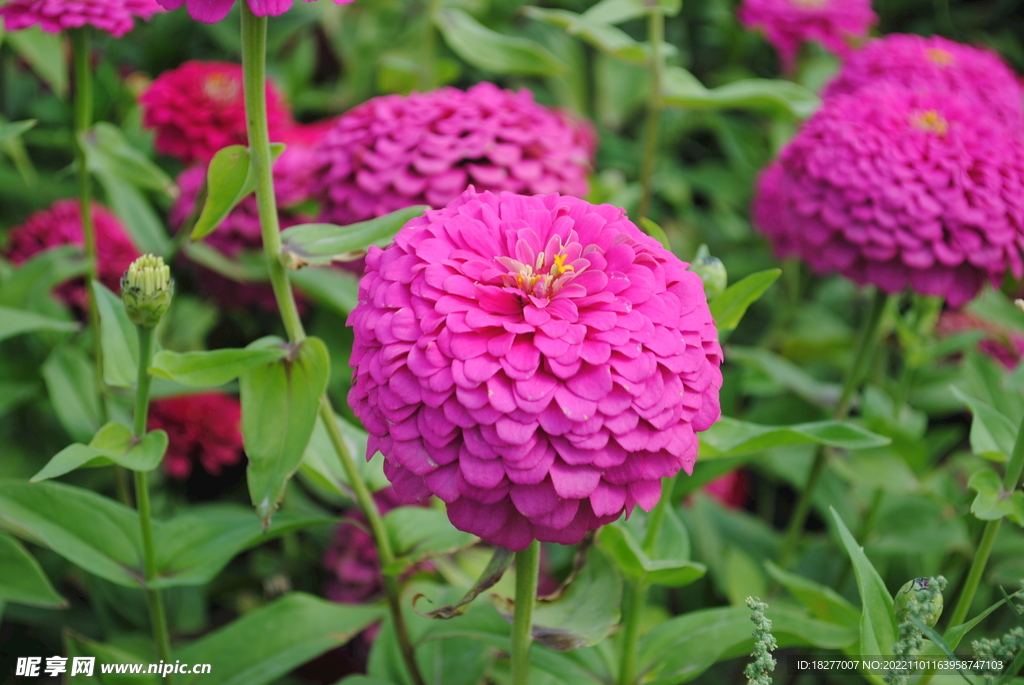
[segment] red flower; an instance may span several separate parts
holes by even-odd
[[[191,474],[194,463],[198,461],[210,475],[218,475],[224,467],[238,463],[242,455],[242,437],[240,431],[241,412],[240,403],[235,397],[217,393],[207,393],[181,396],[156,400],[151,403],[148,423],[150,430],[163,429],[168,433],[169,445],[164,461],[164,471],[174,479],[184,480]]]

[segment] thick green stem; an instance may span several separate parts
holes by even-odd
[[[529,653],[532,641],[532,617],[537,591],[540,555],[540,546],[538,540],[533,540],[528,548],[515,554],[516,566],[516,592],[511,644],[511,663],[512,685],[529,685],[530,681]]]
[[[624,599],[623,616],[622,652],[618,680],[618,685],[634,685],[639,638],[640,624],[648,588],[647,583],[643,580],[634,580],[626,586],[626,595]]]
[[[139,517],[142,545],[145,581],[144,591],[149,609],[155,646],[160,659],[167,663],[172,663],[169,633],[165,609],[160,591],[148,587],[157,576],[157,568],[147,476],[146,472],[136,471],[134,475],[137,507]],[[140,440],[146,433],[150,385],[151,378],[148,371],[152,350],[153,328],[138,326],[139,359],[133,433],[134,440]],[[165,675],[164,682],[170,685],[172,681],[171,675]]]
[[[282,247],[272,172],[273,159],[271,154],[266,104],[265,68],[267,17],[255,17],[247,3],[241,3],[241,26],[243,82],[251,163],[256,184],[255,189],[262,241],[271,283],[287,334],[292,343],[302,342],[306,336],[296,305],[287,270],[281,258]],[[367,518],[382,565],[387,566],[394,558],[378,507],[361,476],[338,428],[330,400],[326,393],[321,398],[321,417],[362,511]],[[389,608],[406,666],[415,685],[424,685],[425,681],[415,660],[414,650],[401,609],[397,582],[393,577],[385,576],[385,589]]]
[[[879,333],[888,297],[882,290],[876,290],[867,316],[862,327],[853,362],[850,366],[833,416],[835,420],[845,419],[849,414],[854,396],[862,381],[879,341]],[[806,484],[801,492],[783,543],[778,560],[779,565],[783,567],[787,566],[797,548],[813,503],[814,494],[826,469],[828,457],[825,447],[818,447]]]
[[[650,76],[651,80],[640,178],[642,189],[642,194],[639,207],[639,217],[648,219],[653,195],[653,177],[657,151],[658,132],[662,105],[662,74],[663,66],[662,45],[664,37],[664,14],[658,9],[652,9],[649,15],[649,42],[651,50]]]

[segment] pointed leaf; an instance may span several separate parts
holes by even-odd
[[[249,369],[240,376],[243,442],[249,459],[247,477],[251,499],[261,520],[267,525],[283,493],[287,481],[299,467],[314,428],[321,397],[326,388],[329,377],[329,357],[325,345],[318,338],[308,338],[294,346],[272,338],[265,338],[250,345],[247,349],[267,350],[286,349],[287,356],[272,363]]]
[[[391,541],[396,560],[394,567],[385,567],[382,572],[396,574],[423,560],[452,553],[474,544],[479,540],[476,536],[456,529],[449,521],[445,512],[435,509],[408,506],[394,508],[384,516],[384,524]]]
[[[81,327],[77,323],[43,315],[33,312],[0,306],[0,340],[16,336],[24,333],[43,330],[66,332],[76,331]]]
[[[374,219],[346,226],[339,226],[332,224],[304,224],[291,227],[282,231],[282,249],[286,253],[289,266],[294,269],[307,265],[325,265],[335,261],[350,261],[365,255],[368,247],[372,245],[383,246],[390,243],[396,233],[410,220],[423,214],[429,207],[425,205],[416,205]]]
[[[859,625],[860,613],[844,598],[828,587],[796,574],[784,570],[767,560],[764,565],[769,574],[818,619],[857,630]]]
[[[863,449],[888,445],[892,440],[866,430],[854,424],[840,421],[826,421],[785,426],[763,426],[724,417],[710,429],[700,434],[700,459],[722,458],[754,453],[783,446],[802,444],[816,444],[848,450]]]
[[[110,206],[126,228],[136,246],[142,252],[157,254],[166,254],[171,244],[163,223],[150,202],[132,180],[123,178],[106,167],[95,167],[94,172],[103,189]]]
[[[286,357],[288,353],[287,349],[280,347],[266,349],[225,349],[210,351],[199,351],[180,353],[164,350],[154,355],[149,371],[152,375],[193,387],[214,387],[230,382],[249,369],[272,363]]]
[[[0,534],[0,602],[8,602],[48,608],[59,608],[67,606],[67,602],[56,592],[37,561],[16,539],[5,534]]]
[[[706,566],[680,558],[661,558],[652,560],[627,526],[621,522],[615,522],[601,528],[598,537],[601,546],[616,563],[625,576],[630,579],[668,587],[680,587],[690,584],[706,574]]]
[[[97,682],[101,685],[160,685],[162,679],[156,674],[147,674],[149,659],[117,647],[89,640],[66,629],[64,633],[66,656],[70,659],[76,657],[95,657],[97,665],[91,677],[81,674],[67,677],[66,685],[93,685]],[[142,665],[142,674],[103,674],[98,664],[122,664],[129,668],[134,664]]]
[[[48,293],[52,288],[68,279],[84,275],[89,271],[80,246],[74,245],[63,245],[39,252],[7,274],[0,283],[0,305],[23,310],[34,296]]]
[[[662,100],[666,105],[682,107],[688,109],[742,109],[767,110],[803,119],[812,115],[820,105],[820,100],[813,92],[794,82],[778,79],[742,79],[711,89],[706,88],[692,73],[680,67],[670,66],[665,71]]]
[[[435,16],[435,22],[449,47],[464,60],[483,70],[498,74],[513,74],[547,76],[564,73],[568,67],[544,47],[532,40],[500,34],[484,26],[463,10],[451,7],[441,9]]]
[[[330,269],[303,269],[290,274],[292,282],[311,298],[345,317],[358,305],[358,279],[340,270]]]
[[[205,203],[190,236],[191,241],[197,241],[213,232],[230,213],[240,201],[255,190],[255,180],[248,148],[241,145],[234,145],[223,148],[216,153],[207,170],[207,195]],[[271,143],[272,156],[275,161],[286,148],[282,143]]]
[[[7,33],[6,38],[18,55],[26,61],[32,69],[51,89],[58,98],[65,98],[68,86],[68,60],[65,55],[63,34],[53,34],[42,31],[37,25]]]
[[[995,472],[989,469],[984,469],[973,474],[968,481],[968,487],[977,493],[971,505],[971,511],[977,518],[987,521],[996,520],[1006,517],[1024,527],[1024,491],[1018,490],[1007,492],[1001,479]]]
[[[104,367],[104,379],[107,384],[117,387],[133,387],[137,378],[138,368],[138,342],[136,329],[129,319],[121,299],[97,280],[92,283],[100,318],[101,338]]]
[[[781,269],[772,269],[750,275],[729,287],[711,302],[709,306],[717,327],[720,331],[734,329],[740,322],[750,305],[761,297],[766,290],[776,281],[781,274]]]
[[[536,7],[524,7],[524,13],[530,18],[565,29],[570,35],[574,35],[607,54],[631,64],[643,66],[649,64],[651,59],[651,49],[649,44],[636,41],[626,32],[612,25],[590,18],[589,11],[583,15],[560,9],[547,9]],[[665,43],[663,50],[666,56],[674,52],[674,46]]]
[[[963,392],[955,386],[950,386],[952,393],[971,409],[972,417],[970,436],[971,451],[976,455],[996,461],[1006,462],[1012,452],[1018,429],[1011,420],[987,403]]]
[[[20,135],[34,127],[37,123],[35,119],[0,124],[0,142]]]
[[[84,351],[68,345],[59,345],[53,350],[41,369],[42,374],[52,406],[61,424],[73,439],[81,441],[89,440],[100,427],[100,401],[94,365]]]
[[[682,4],[680,0],[655,0],[651,1],[641,0],[602,0],[588,9],[583,15],[587,20],[601,23],[616,24],[648,15],[656,9],[668,16],[674,16],[680,12]]]
[[[174,187],[174,182],[159,166],[130,144],[120,129],[110,123],[100,122],[90,129],[79,134],[79,141],[86,153],[87,164],[93,173],[109,173],[137,187],[157,191],[169,196]]]
[[[514,557],[511,551],[503,547],[496,547],[490,560],[481,575],[474,584],[458,602],[453,605],[447,605],[426,613],[420,612],[415,606],[418,600],[424,596],[422,594],[416,595],[412,601],[414,609],[423,616],[429,618],[449,619],[464,614],[473,600],[486,590],[498,583],[510,566]]]
[[[303,456],[303,475],[323,487],[345,497],[351,498],[352,494],[348,477],[343,468],[325,427],[322,422],[322,417],[318,415],[312,435]],[[383,472],[383,457],[378,451],[369,461],[364,458],[367,448],[368,435],[364,429],[350,423],[336,414],[335,418],[349,451],[367,486],[373,493],[391,486]]]

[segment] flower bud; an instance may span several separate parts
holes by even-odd
[[[726,289],[728,278],[726,269],[721,260],[715,257],[698,253],[688,270],[698,274],[703,281],[706,297],[709,302],[723,293]]]
[[[133,261],[121,279],[121,295],[130,320],[138,326],[152,328],[156,326],[169,307],[172,299],[174,286],[169,269],[161,257],[146,254]]]
[[[911,614],[929,626],[934,626],[941,615],[943,608],[943,601],[942,590],[945,584],[944,579],[932,579],[923,577],[910,580],[899,589],[894,600],[894,613],[897,623],[903,623]],[[912,610],[911,605],[918,605]]]

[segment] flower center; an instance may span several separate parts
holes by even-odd
[[[550,298],[563,286],[575,277],[577,271],[574,265],[565,263],[569,256],[566,251],[566,247],[562,247],[554,254],[549,256],[542,252],[538,254],[535,262],[530,265],[509,257],[498,257],[497,261],[508,269],[509,273],[503,277],[506,286],[519,288],[525,295],[546,298]]]
[[[955,61],[955,56],[948,51],[937,48],[929,48],[924,50],[927,58],[934,63],[941,66],[951,66]]]
[[[828,4],[829,0],[790,0],[792,4],[802,8],[812,9],[823,7]]]
[[[222,104],[227,104],[237,101],[240,93],[240,87],[239,83],[228,75],[223,73],[216,73],[209,76],[204,83],[203,89],[206,96],[215,102]]]
[[[948,128],[948,121],[935,110],[927,110],[914,115],[912,119],[912,124],[923,130],[943,135],[947,134]]]

